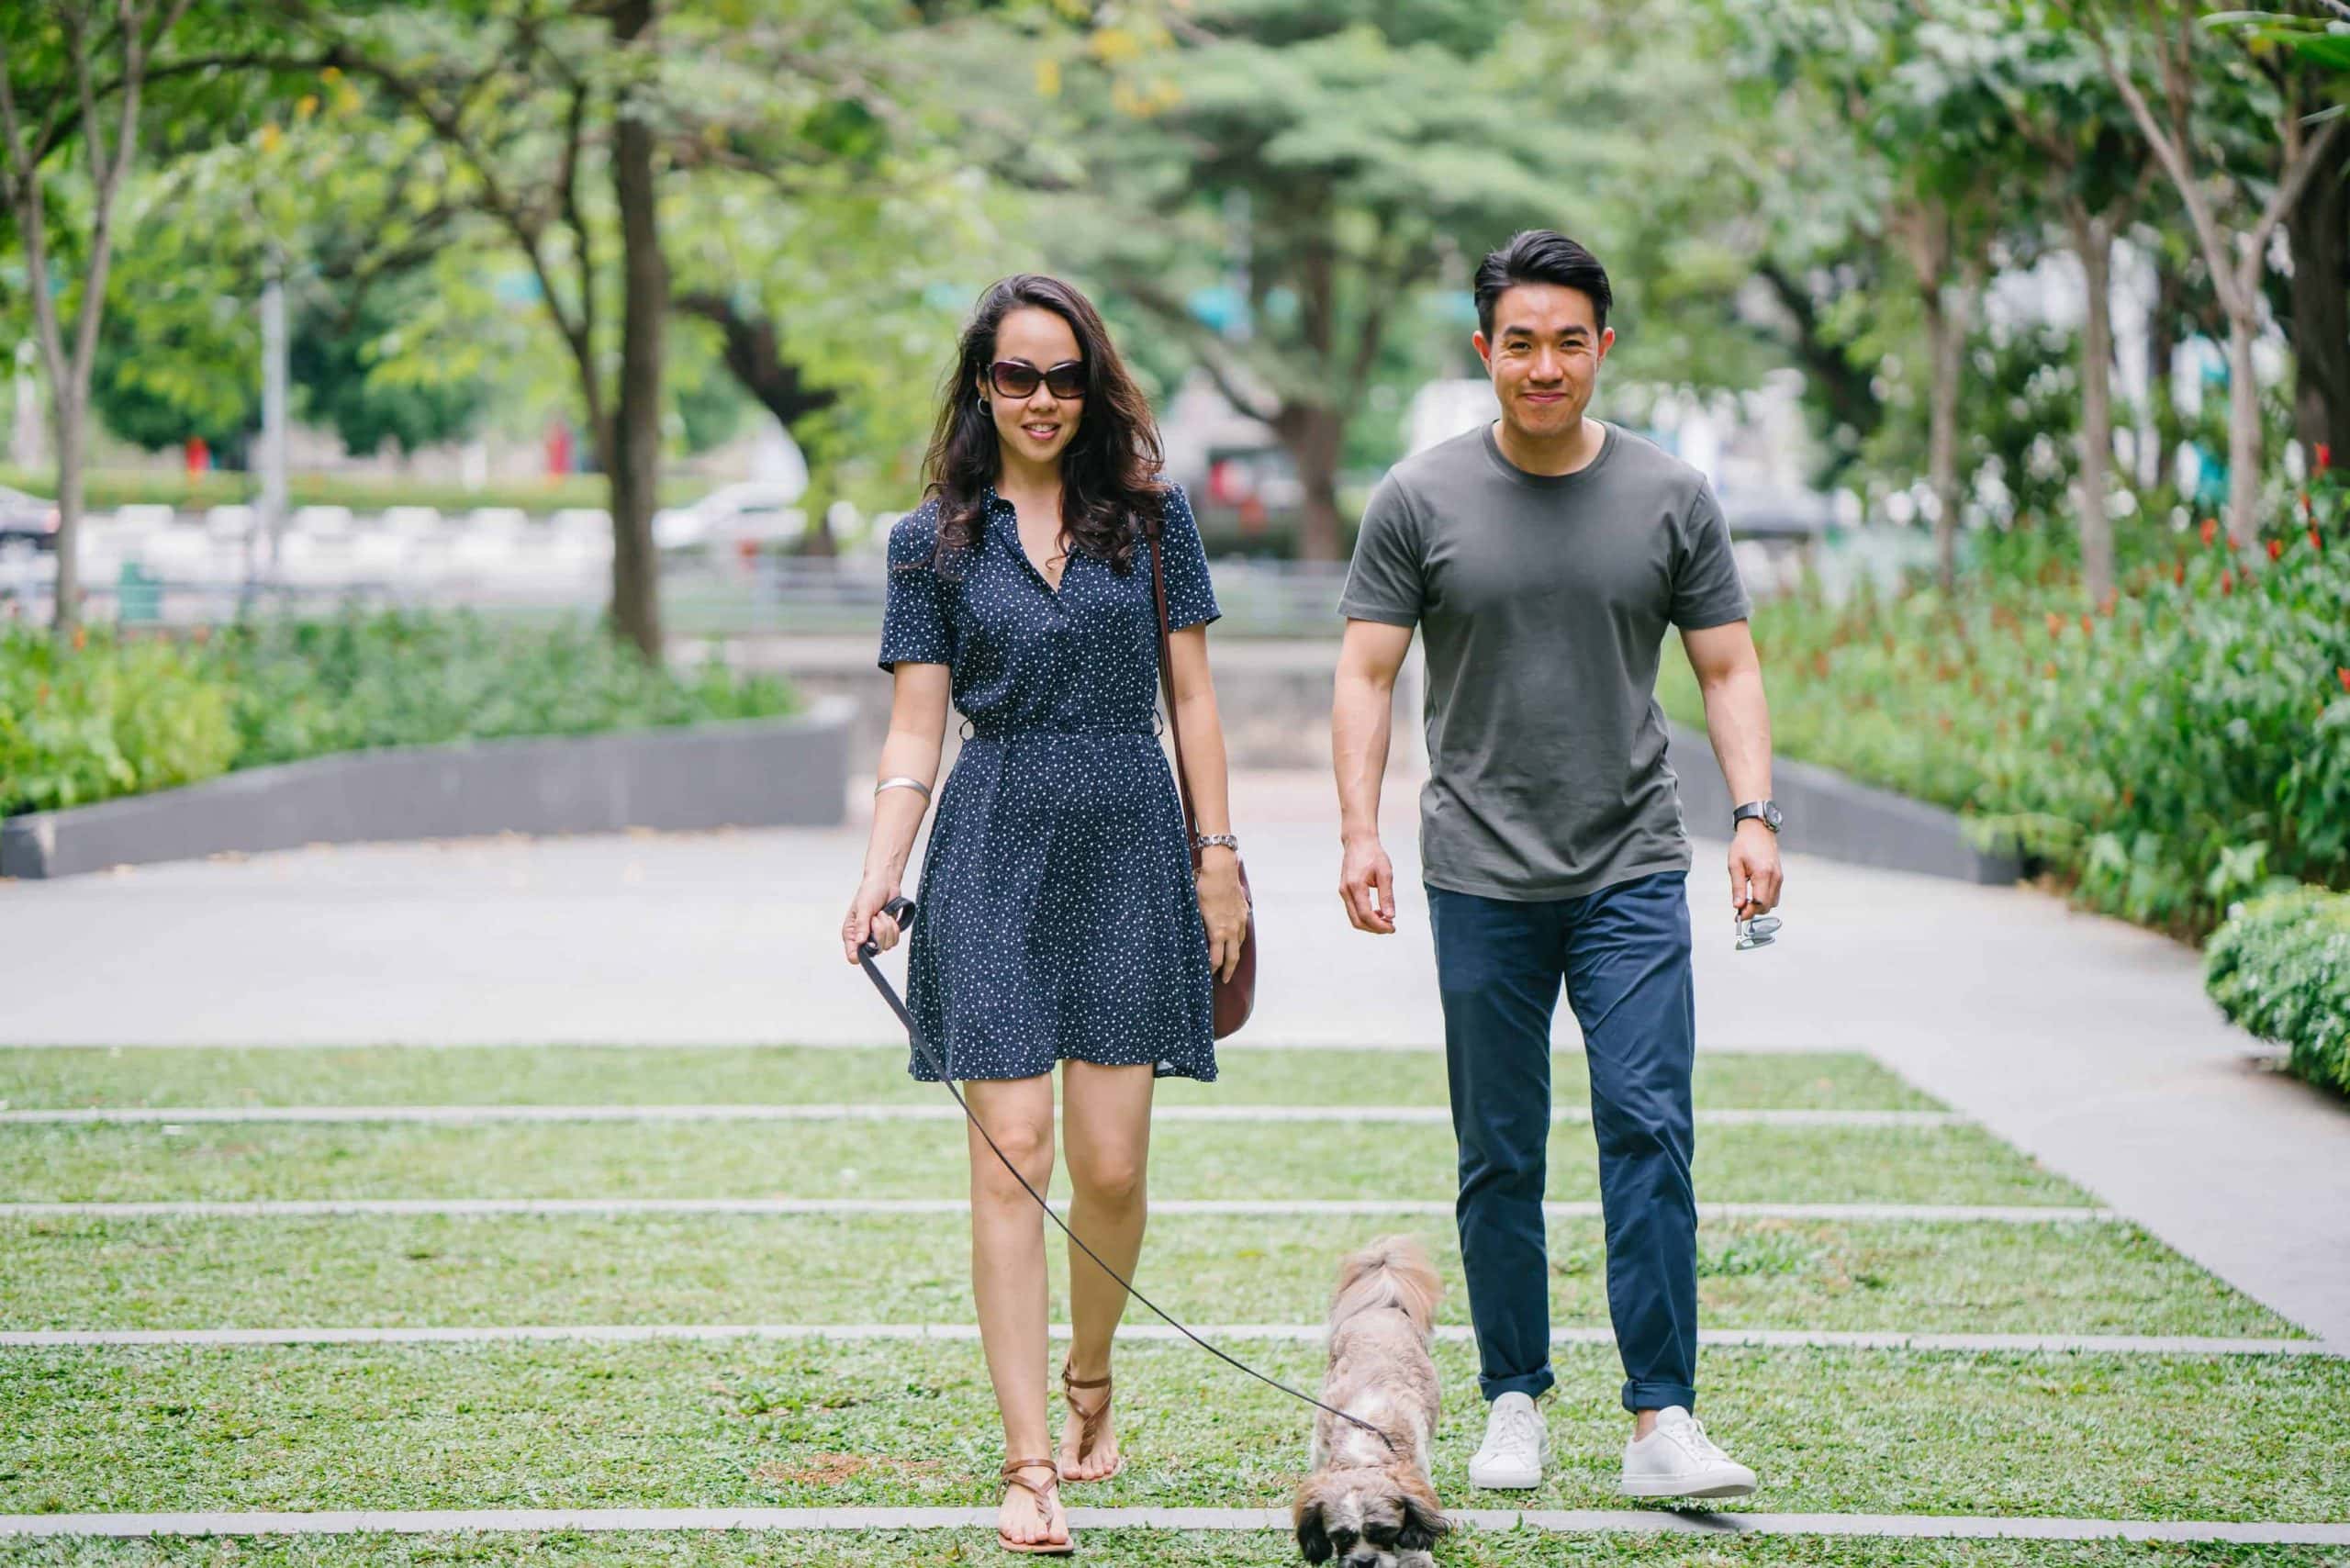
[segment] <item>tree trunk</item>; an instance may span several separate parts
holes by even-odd
[[[2110,383],[2112,354],[2110,304],[2111,228],[2106,220],[2076,207],[2068,211],[2075,248],[2085,274],[2086,320],[2082,349],[2083,414],[2078,493],[2079,533],[2085,586],[2092,600],[2101,602],[2114,588],[2113,534],[2107,505],[2108,478],[2113,447]]]
[[[1962,292],[1929,279],[1923,298],[1933,377],[1930,392],[1929,481],[1935,506],[1934,526],[1938,579],[1946,591],[1954,584],[1960,499],[1957,462],[1959,390],[1967,314]]]
[[[2350,140],[2335,140],[2298,202],[2288,210],[2285,221],[2292,263],[2290,285],[2290,335],[2297,368],[2295,431],[2306,453],[2323,442],[2341,454],[2350,449]]]
[[[714,291],[695,291],[679,296],[677,308],[711,321],[721,332],[722,360],[740,386],[760,402],[789,433],[797,420],[834,405],[838,395],[831,389],[809,386],[800,364],[783,356],[774,321],[763,315],[745,315],[729,298]],[[811,504],[800,554],[831,557],[838,553],[823,508]]]
[[[658,231],[654,130],[622,96],[614,117],[612,163],[622,248],[622,297],[621,360],[609,468],[614,547],[610,615],[614,630],[657,665],[663,651],[657,563],[651,529],[659,479],[663,338],[669,304],[667,271]],[[613,12],[613,36],[625,46],[650,24],[650,0],[633,0]]]
[[[2230,388],[2229,488],[2225,529],[2232,544],[2240,550],[2250,546],[2256,530],[2262,438],[2258,390],[2255,375],[2253,352],[2258,324],[2247,300],[2246,308],[2230,310],[2227,357]]]
[[[2148,346],[2148,403],[2143,460],[2140,465],[2139,481],[2148,491],[2168,483],[2173,472],[2175,455],[2183,432],[2178,412],[2174,372],[2179,341],[2177,326],[2186,308],[2186,284],[2182,269],[2173,264],[2159,244],[2152,249],[2151,256],[2155,271],[2155,286],[2146,325]]]
[[[62,643],[71,640],[79,623],[82,593],[78,547],[84,493],[86,398],[77,398],[68,386],[52,388],[53,438],[56,459],[58,527],[55,543],[53,634]]]
[[[1343,418],[1337,409],[1318,405],[1293,404],[1284,408],[1273,425],[1292,462],[1302,487],[1300,555],[1303,560],[1325,562],[1341,559],[1341,523],[1337,498],[1337,470],[1343,433]]]

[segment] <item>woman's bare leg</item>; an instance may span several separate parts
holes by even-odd
[[[1008,1459],[1045,1458],[1050,1453],[1046,1401],[1048,1302],[1042,1214],[976,1130],[967,1131],[970,1157],[973,1287],[982,1344],[1002,1417]],[[1052,1081],[1048,1074],[1020,1080],[965,1081],[962,1086],[972,1113],[1037,1192],[1047,1193],[1054,1162]],[[1047,1512],[1028,1491],[1007,1485],[999,1514],[999,1529],[1012,1541],[1066,1540],[1067,1523],[1057,1503]],[[1042,1484],[1043,1471],[1030,1471],[1027,1479]]]
[[[1072,1058],[1063,1064],[1063,1135],[1073,1193],[1069,1217],[1072,1230],[1117,1272],[1131,1279],[1139,1256],[1147,1217],[1146,1177],[1154,1077],[1150,1064],[1109,1068]],[[1126,1304],[1126,1291],[1073,1247],[1069,1258],[1072,1338],[1068,1364],[1075,1380],[1089,1381],[1110,1375],[1112,1339]],[[1073,1417],[1065,1423],[1060,1455],[1063,1473],[1071,1481],[1097,1479],[1115,1469],[1118,1454],[1114,1426],[1106,1412],[1091,1450],[1079,1452],[1081,1422]],[[1077,1399],[1089,1410],[1108,1404],[1111,1389],[1075,1390]]]

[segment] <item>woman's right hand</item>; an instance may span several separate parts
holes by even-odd
[[[882,912],[883,907],[901,894],[897,880],[867,877],[859,885],[841,931],[845,958],[854,967],[858,961],[858,949],[868,935],[882,951],[888,951],[898,943],[901,932],[896,920]]]

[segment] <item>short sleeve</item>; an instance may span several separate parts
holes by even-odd
[[[1222,613],[1214,595],[1202,537],[1182,487],[1170,483],[1165,504],[1161,540],[1169,630],[1172,631],[1216,621]]]
[[[878,663],[884,670],[892,670],[899,662],[952,664],[955,643],[952,624],[946,610],[946,588],[933,565],[937,529],[937,514],[934,501],[902,518],[893,526],[888,546],[886,600]]]
[[[1374,489],[1363,512],[1352,561],[1339,603],[1341,615],[1410,628],[1417,623],[1425,606],[1425,564],[1419,528],[1405,491],[1392,472]]]
[[[1673,565],[1671,620],[1684,631],[1700,630],[1751,618],[1751,604],[1733,555],[1729,527],[1709,483],[1701,482],[1691,503]]]

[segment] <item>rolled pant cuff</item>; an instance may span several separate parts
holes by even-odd
[[[1625,1409],[1636,1413],[1641,1410],[1661,1410],[1677,1406],[1694,1412],[1695,1402],[1695,1389],[1691,1385],[1662,1383],[1646,1383],[1628,1381],[1623,1387],[1622,1403]]]
[[[1480,1393],[1488,1404],[1507,1393],[1520,1393],[1536,1399],[1555,1385],[1556,1380],[1551,1366],[1546,1362],[1532,1372],[1497,1378],[1479,1374]]]

